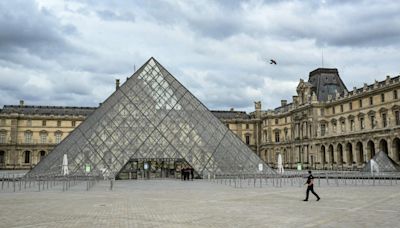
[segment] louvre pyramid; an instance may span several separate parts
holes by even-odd
[[[91,174],[99,175],[106,169],[116,176],[130,159],[165,158],[184,159],[199,175],[218,174],[259,173],[258,168],[259,164],[263,164],[263,173],[275,172],[270,168],[196,98],[165,69],[153,58],[151,58],[118,89],[109,97],[84,121],[73,131],[44,159],[27,175],[35,175],[58,174],[61,170],[63,155],[67,154],[70,175],[84,175],[87,164],[91,166]]]
[[[380,151],[370,160],[368,162],[364,167],[362,170],[362,172],[371,172],[371,160],[373,160],[377,163],[379,170],[379,172],[399,172],[400,170],[400,166],[395,163],[387,154],[382,151]]]

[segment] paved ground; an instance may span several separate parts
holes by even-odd
[[[310,202],[303,202],[304,194],[304,188],[286,186],[281,188],[270,187],[256,188],[235,188],[221,184],[202,181],[184,182],[176,180],[152,180],[150,181],[120,181],[115,184],[114,191],[108,191],[108,182],[101,182],[89,191],[83,191],[87,185],[83,184],[73,187],[69,192],[63,192],[58,189],[54,189],[42,192],[24,192],[10,193],[0,192],[0,227],[186,227],[336,227],[400,227],[400,185],[395,186],[333,187],[324,186],[315,188],[322,198],[321,202],[316,202],[312,195]]]

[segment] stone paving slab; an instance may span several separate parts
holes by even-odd
[[[336,227],[400,227],[400,189],[399,185],[393,186],[336,187],[330,186],[316,187],[316,191],[323,199],[317,203],[311,194],[309,202],[303,202],[305,188],[287,186],[280,188],[273,187],[255,188],[235,188],[221,184],[213,183],[201,180],[184,182],[176,180],[151,180],[149,181],[116,181],[114,191],[109,191],[109,182],[100,182],[89,191],[85,191],[86,185],[83,183],[74,187],[69,191],[63,192],[56,188],[47,191],[33,192],[0,193],[0,227],[186,227]]]

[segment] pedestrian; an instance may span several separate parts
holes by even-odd
[[[190,170],[191,178],[192,182],[194,178],[194,170],[191,166]]]
[[[311,170],[308,171],[309,175],[305,184],[307,184],[306,198],[302,201],[308,201],[309,195],[310,190],[317,198],[317,202],[318,200],[319,202],[320,198],[316,192],[315,194],[314,187],[314,178],[312,174]]]
[[[184,167],[181,167],[181,180],[184,180],[185,177],[184,174],[185,176]]]
[[[187,167],[185,167],[184,170],[184,180],[188,180],[189,178],[189,172]]]

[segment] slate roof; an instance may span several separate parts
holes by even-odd
[[[93,112],[97,107],[89,107],[55,106],[36,106],[26,105],[22,106],[16,105],[4,105],[3,109],[0,109],[0,114],[10,114],[14,113],[28,115],[51,115],[58,116],[62,115],[81,116],[87,116]]]
[[[347,88],[341,79],[338,72],[337,68],[319,68],[309,73],[309,78],[308,82],[312,84],[312,90],[316,93],[318,101],[328,101],[328,95],[332,95],[332,97],[336,97],[336,89],[339,94],[343,95],[345,91],[348,92]]]
[[[250,119],[250,115],[243,111],[231,111],[211,110],[211,113],[216,117],[219,119]]]
[[[36,106],[26,105],[22,106],[16,105],[4,105],[3,109],[0,109],[0,114],[12,114],[12,113],[28,115],[49,115],[60,116],[64,115],[79,116],[87,116],[93,112],[97,107],[85,107],[63,106]],[[250,115],[243,111],[223,111],[218,110],[214,111],[211,111],[217,118],[222,119],[250,119]]]

